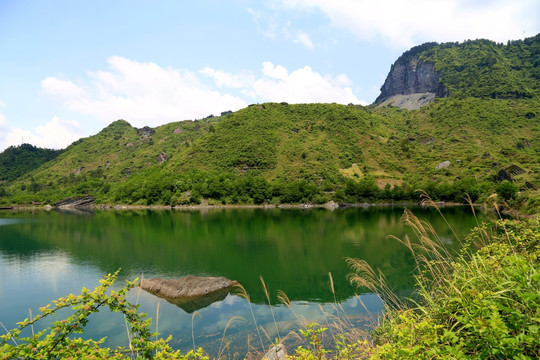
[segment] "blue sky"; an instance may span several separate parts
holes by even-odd
[[[292,103],[327,102],[369,104],[375,99],[393,61],[409,47],[428,41],[440,42],[484,38],[502,42],[536,35],[540,30],[540,1],[536,0],[377,0],[277,0],[263,1],[241,0],[157,1],[129,0],[85,1],[63,0],[0,0],[0,150],[23,141],[42,147],[63,148],[78,138],[94,134],[113,121],[122,117],[136,127],[155,126],[173,121],[199,118],[229,110],[237,110],[253,103],[284,101]]]

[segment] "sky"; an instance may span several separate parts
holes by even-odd
[[[91,0],[0,0],[0,151],[23,142],[46,148],[64,148],[77,139],[95,134],[115,120],[124,119],[136,127],[155,127],[169,122],[200,118],[262,102],[369,104],[377,97],[392,63],[408,48],[430,41],[443,42],[483,38],[501,42],[533,36],[540,32],[540,0],[315,0],[196,0]]]

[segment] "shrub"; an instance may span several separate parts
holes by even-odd
[[[158,338],[156,333],[149,331],[150,319],[145,319],[146,314],[138,312],[138,305],[130,304],[125,298],[127,291],[137,285],[137,280],[130,282],[123,288],[117,291],[108,291],[118,276],[118,272],[107,275],[93,291],[84,288],[79,296],[71,294],[59,299],[40,309],[40,313],[32,319],[26,319],[18,323],[18,327],[10,331],[5,335],[0,336],[0,351],[2,359],[56,359],[73,358],[84,359],[88,358],[101,359],[130,359],[135,358],[150,359],[209,360],[200,348],[197,352],[191,351],[184,355],[172,349],[168,344],[169,339]],[[104,338],[100,340],[84,340],[75,334],[81,334],[91,315],[97,312],[105,306],[114,312],[120,312],[125,316],[131,336],[129,345],[113,349],[103,346]],[[52,316],[60,310],[66,308],[71,308],[73,314],[62,320],[56,321],[48,328],[31,336],[25,337],[21,336],[22,331],[45,318]]]
[[[405,219],[419,235],[420,244],[414,246],[413,254],[422,270],[417,277],[417,293],[413,307],[407,306],[393,295],[376,276],[369,276],[375,273],[358,260],[350,260],[360,274],[352,278],[359,284],[368,286],[377,291],[386,302],[388,308],[381,326],[374,332],[373,358],[382,359],[453,358],[488,359],[535,359],[540,357],[540,261],[540,223],[537,219],[524,222],[504,220],[498,222],[496,232],[484,225],[474,231],[466,242],[467,246],[460,256],[452,259],[436,240],[430,239],[432,234],[410,213],[406,212]],[[478,251],[474,251],[472,243],[483,245]],[[412,251],[413,245],[406,239],[405,243]]]

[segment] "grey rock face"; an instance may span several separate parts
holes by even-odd
[[[381,93],[375,102],[381,102],[394,95],[406,95],[420,93],[434,93],[441,98],[446,94],[439,84],[440,80],[440,74],[435,71],[433,64],[426,62],[420,62],[416,56],[406,63],[395,63],[392,67],[381,89]]]

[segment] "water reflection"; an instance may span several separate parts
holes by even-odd
[[[102,275],[122,268],[116,287],[121,287],[124,281],[143,276],[176,278],[187,275],[222,276],[239,281],[249,293],[256,322],[263,327],[272,342],[276,334],[276,323],[281,336],[297,328],[301,318],[326,324],[337,316],[338,303],[346,311],[348,320],[365,328],[370,326],[374,314],[379,314],[384,306],[375,295],[367,293],[358,296],[347,280],[346,257],[362,258],[374,267],[382,270],[395,290],[406,294],[413,285],[411,274],[415,264],[407,251],[399,242],[385,238],[390,234],[403,237],[407,232],[399,220],[404,209],[380,208],[354,209],[331,211],[320,209],[304,210],[256,209],[222,209],[203,212],[139,211],[114,212],[100,211],[82,216],[55,212],[32,214],[0,213],[0,321],[10,328],[27,316],[29,307],[35,313],[40,306],[69,293],[78,293],[82,287],[95,288]],[[258,338],[248,301],[232,293],[202,308],[184,309],[138,289],[129,292],[129,300],[141,304],[141,309],[155,318],[158,301],[160,306],[159,332],[166,336],[173,335],[173,345],[184,350],[192,349],[193,341],[218,355],[224,330],[228,340],[245,349],[249,335],[251,344],[269,344],[269,340]],[[88,327],[87,334],[97,338],[107,336],[109,345],[127,344],[124,319],[115,314],[97,313]],[[443,214],[460,236],[476,225],[473,215],[462,209],[446,209]],[[454,234],[435,211],[417,208],[416,215],[431,222],[445,243],[454,244]],[[259,277],[264,278],[276,318],[275,324]],[[278,303],[277,290],[285,292],[291,301],[291,307]],[[335,296],[330,289],[329,272],[333,277]],[[235,315],[243,319],[227,325]]]

